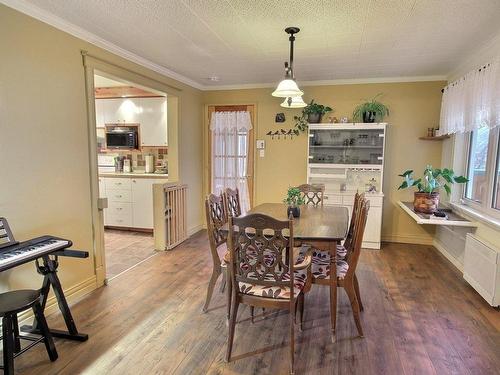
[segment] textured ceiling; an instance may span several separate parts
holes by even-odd
[[[295,72],[298,81],[304,81],[447,75],[478,46],[500,31],[500,0],[259,0],[29,0],[28,2],[129,51],[206,86],[270,83],[278,81],[283,73],[283,62],[287,59],[289,44],[283,29],[291,25],[302,28],[296,39]],[[214,83],[207,78],[215,75],[221,79]]]

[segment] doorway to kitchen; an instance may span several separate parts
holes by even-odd
[[[94,75],[94,91],[99,197],[107,200],[107,207],[103,209],[106,279],[110,280],[128,271],[156,254],[154,247],[153,231],[154,227],[153,212],[153,184],[160,184],[168,182],[168,145],[167,94],[127,81],[97,70]]]
[[[253,206],[254,192],[254,144],[255,105],[209,105],[207,109],[208,119],[208,168],[209,184],[208,191],[214,194],[220,194],[226,188],[239,189],[242,211],[247,211]]]

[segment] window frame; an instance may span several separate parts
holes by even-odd
[[[486,174],[487,186],[486,199],[482,202],[477,202],[466,197],[467,189],[467,184],[460,185],[460,197],[459,202],[454,202],[465,206],[479,213],[496,219],[500,219],[500,209],[493,208],[495,188],[495,178],[500,149],[499,145],[500,139],[500,128],[498,127],[490,129],[488,145],[486,168]],[[464,170],[464,175],[468,176],[470,155],[472,140],[472,132],[469,132],[462,135],[462,144],[466,143],[466,152],[459,169]],[[455,152],[460,152],[459,147],[455,146]]]

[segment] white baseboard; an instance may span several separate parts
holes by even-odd
[[[188,236],[192,236],[193,235],[199,231],[205,228],[203,224],[199,224],[199,225],[194,226],[188,229]]]
[[[433,238],[430,236],[413,235],[409,234],[410,235],[386,235],[382,236],[382,242],[386,242],[405,243],[413,244],[432,245],[433,243]]]
[[[447,250],[444,244],[435,238],[432,245],[448,260],[459,270],[463,273],[463,264],[462,264],[449,252]]]
[[[69,305],[74,304],[80,300],[85,296],[97,288],[96,276],[95,275],[65,290],[63,290]],[[49,297],[44,312],[46,316],[55,312],[59,312],[56,298],[53,294],[53,296]],[[33,319],[33,315],[31,310],[28,310],[18,315],[19,320],[21,324],[25,323],[30,324],[29,321]]]

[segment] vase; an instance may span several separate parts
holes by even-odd
[[[438,210],[439,200],[439,192],[426,193],[418,192],[414,192],[414,201],[413,203],[415,212],[419,212],[428,214],[432,214]]]
[[[311,113],[309,114],[308,115],[308,123],[320,123],[322,118],[322,114],[320,113]]]
[[[365,111],[367,112],[363,112],[363,122],[366,123],[374,123],[376,118],[376,112],[370,111]]]
[[[288,206],[287,211],[287,217],[289,217],[291,213],[294,218],[296,218],[300,217],[300,208],[297,206]]]

